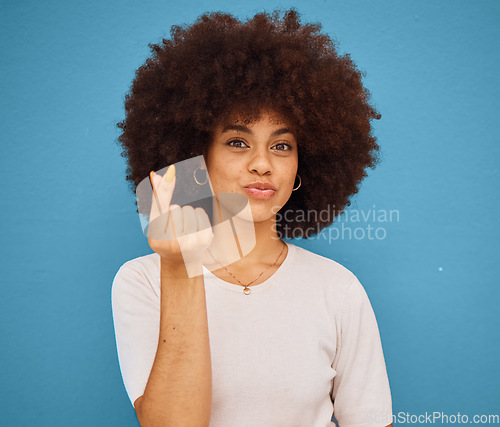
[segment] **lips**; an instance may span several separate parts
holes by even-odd
[[[261,190],[272,190],[276,191],[276,187],[270,183],[264,182],[254,182],[248,185],[244,187],[247,188],[253,188]]]
[[[244,187],[244,188],[247,193],[254,198],[259,199],[268,199],[274,196],[276,191],[276,187],[270,183],[264,182],[254,182]]]

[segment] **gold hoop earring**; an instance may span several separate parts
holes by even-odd
[[[199,182],[196,175],[197,171],[201,168],[198,167],[194,172],[193,175],[195,182],[199,185],[205,185],[208,181],[208,174],[206,170],[205,171],[205,180],[203,182]]]
[[[299,182],[298,186],[292,189],[292,191],[296,191],[299,187],[300,189],[301,183],[301,179],[299,175],[297,174],[298,179],[299,177]]]

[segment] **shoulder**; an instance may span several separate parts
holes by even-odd
[[[155,253],[152,253],[147,255],[141,256],[125,262],[120,268],[119,271],[134,271],[141,272],[145,274],[155,274],[159,266],[160,259],[159,255]]]
[[[345,294],[347,291],[357,279],[354,273],[344,266],[336,261],[293,244],[288,243],[293,253],[293,268],[294,274],[303,275],[307,277],[309,283],[317,283],[322,284],[333,290],[338,294]]]
[[[315,276],[328,276],[338,281],[349,282],[353,281],[355,279],[355,275],[346,267],[334,260],[318,254],[290,243],[289,244],[294,252],[294,265],[299,269],[307,270],[308,274]]]
[[[112,289],[113,295],[126,292],[127,293],[148,292],[159,296],[159,289],[160,261],[158,253],[150,254],[135,258],[126,262],[120,267],[113,280]]]

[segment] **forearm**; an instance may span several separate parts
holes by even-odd
[[[172,270],[162,262],[161,275],[161,301],[160,330],[158,348],[146,388],[137,408],[137,415],[142,427],[171,426],[208,426],[210,420],[212,383],[211,374],[211,363],[206,304],[203,275],[189,278],[184,270]]]

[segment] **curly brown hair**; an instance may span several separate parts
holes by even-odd
[[[379,147],[372,133],[371,120],[382,117],[369,103],[370,93],[362,84],[363,72],[359,71],[347,53],[341,56],[337,53],[336,44],[328,35],[320,33],[322,26],[318,23],[301,23],[299,13],[293,8],[284,12],[282,20],[278,9],[270,13],[262,12],[243,22],[229,14],[220,12],[204,13],[190,26],[172,26],[169,39],[162,39],[161,43],[148,45],[152,54],[137,71],[129,93],[125,97],[126,119],[116,125],[123,131],[118,139],[128,163],[127,176],[132,191],[150,172],[176,162],[206,153],[215,127],[226,122],[234,111],[242,112],[248,123],[258,119],[262,110],[275,111],[293,123],[297,133],[299,156],[298,170],[302,183],[301,188],[293,193],[280,212],[288,211],[286,228],[283,220],[278,220],[277,227],[283,237],[292,237],[291,230],[300,229],[303,237],[309,237],[332,223],[335,217],[350,205],[350,197],[357,193],[368,167],[373,169],[378,162]],[[330,212],[317,217],[304,212]]]

